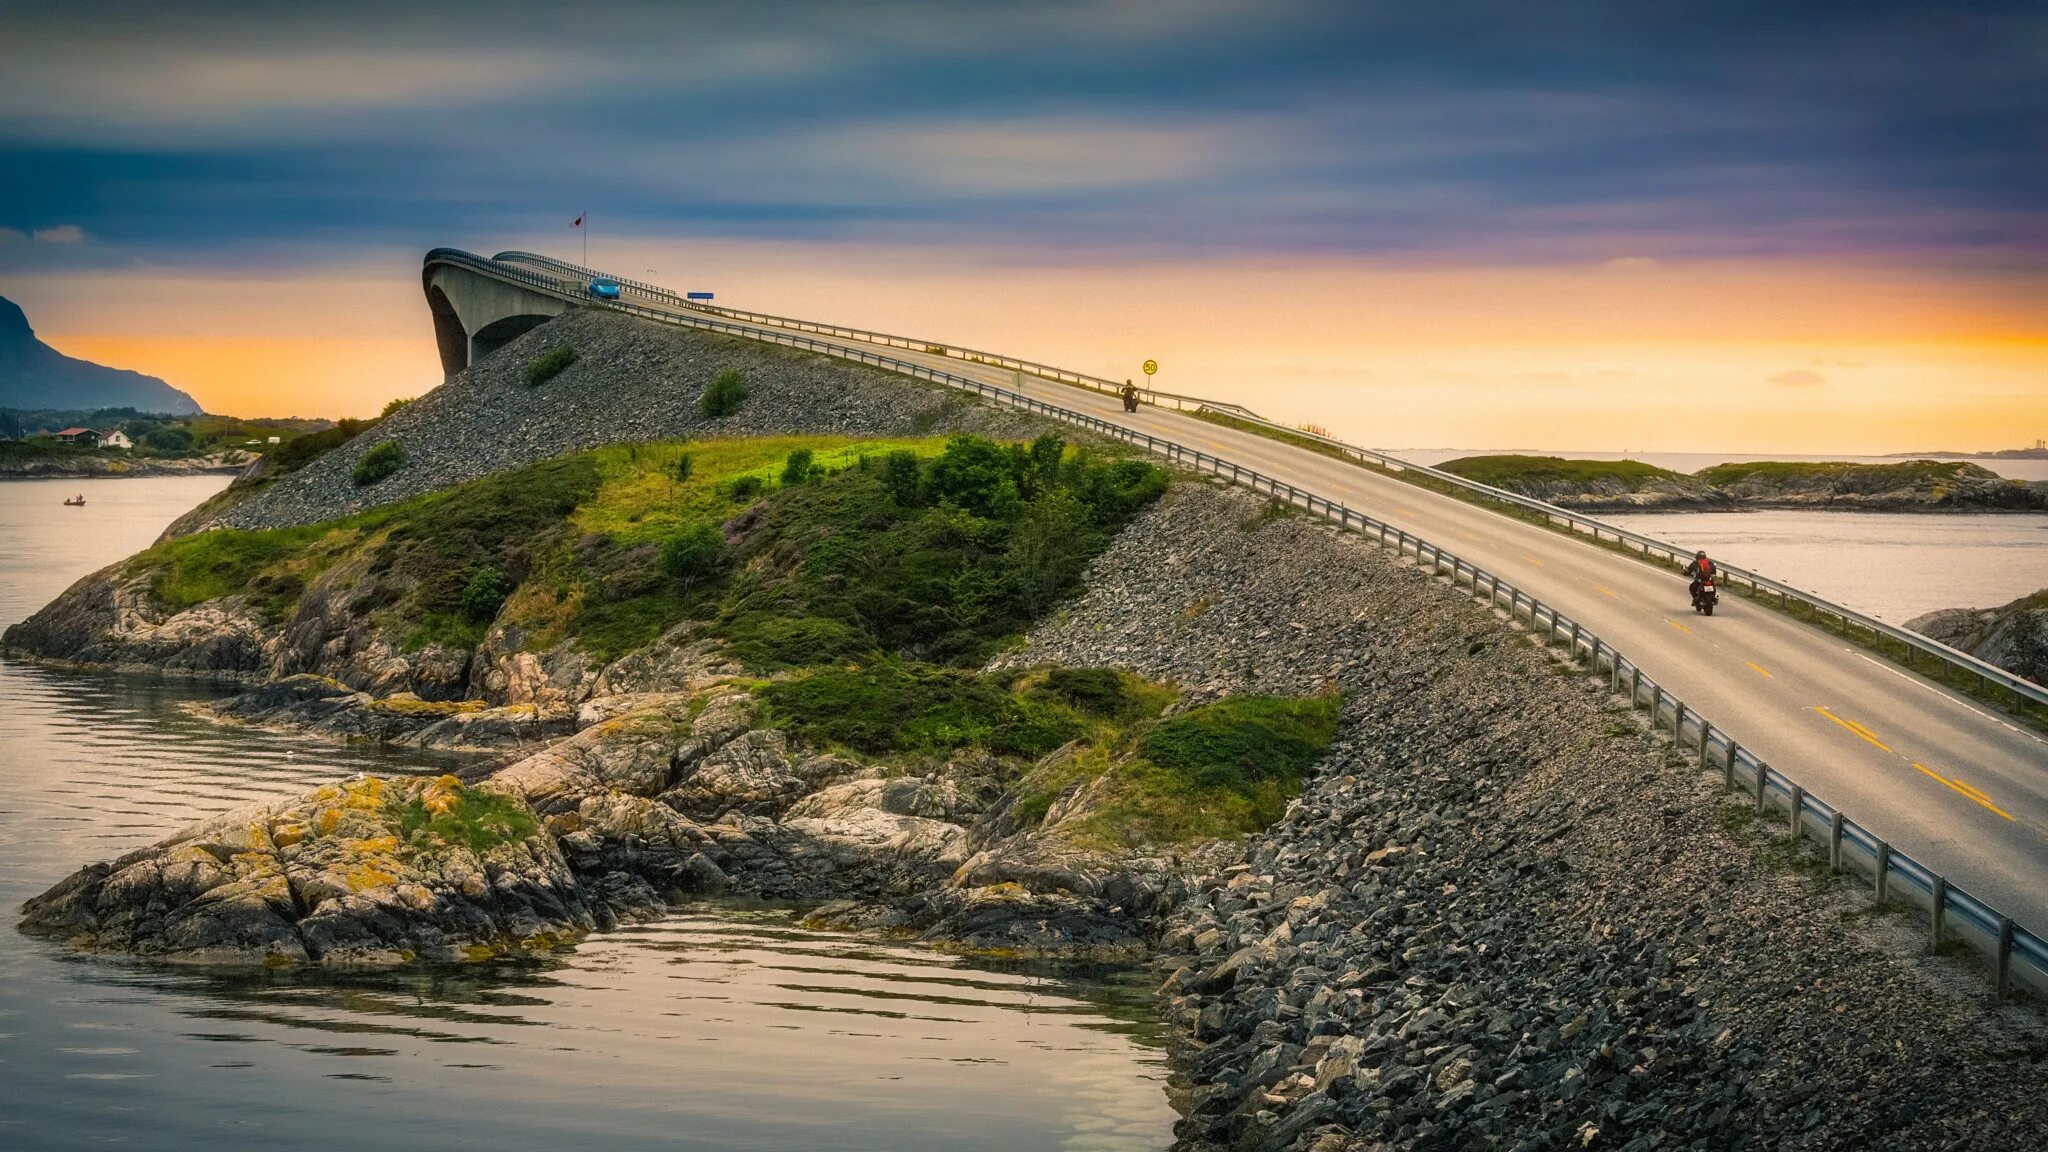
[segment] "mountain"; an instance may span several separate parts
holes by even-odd
[[[158,378],[66,356],[37,339],[21,307],[0,296],[0,407],[27,409],[67,409],[128,406],[147,412],[187,415],[202,412],[194,398]]]

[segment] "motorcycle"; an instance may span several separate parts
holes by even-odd
[[[1138,398],[1136,393],[1128,391],[1122,394],[1123,406],[1125,412],[1130,413],[1136,412],[1138,408]]]
[[[1718,596],[1713,579],[1700,580],[1692,596],[1692,606],[1695,611],[1708,616],[1712,616],[1718,600]]]

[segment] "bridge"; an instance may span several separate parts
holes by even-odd
[[[445,367],[451,374],[544,320],[576,306],[608,307],[657,321],[805,348],[965,389],[1093,429],[1296,503],[1386,543],[1518,619],[1577,663],[1591,665],[1686,751],[1826,852],[1834,868],[1869,876],[1877,899],[1920,908],[1935,940],[1960,939],[1987,955],[2002,992],[2010,979],[2048,989],[2048,738],[2006,711],[2048,708],[2048,691],[1969,656],[1735,566],[1726,574],[1753,595],[1725,597],[1714,618],[1694,618],[1671,558],[1690,551],[1371,451],[1272,425],[1241,406],[1146,390],[1139,412],[1124,413],[1113,382],[1038,363],[913,337],[695,304],[662,287],[620,278],[621,300],[594,301],[585,286],[600,273],[533,253],[505,252],[491,258],[438,248],[425,259],[424,279]],[[2004,694],[2005,707],[1949,685],[1959,676]],[[1203,409],[1234,418],[1229,427],[1197,417]]]

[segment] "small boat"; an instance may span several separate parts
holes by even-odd
[[[86,502],[82,494],[72,498],[63,501],[64,506],[84,506]]]

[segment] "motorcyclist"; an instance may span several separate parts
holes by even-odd
[[[1138,397],[1137,390],[1132,382],[1128,380],[1120,393],[1125,412],[1133,412],[1137,410]]]
[[[1685,574],[1692,580],[1689,589],[1690,595],[1696,599],[1701,591],[1702,584],[1715,578],[1717,569],[1704,550],[1698,550],[1690,564],[1685,568]]]

